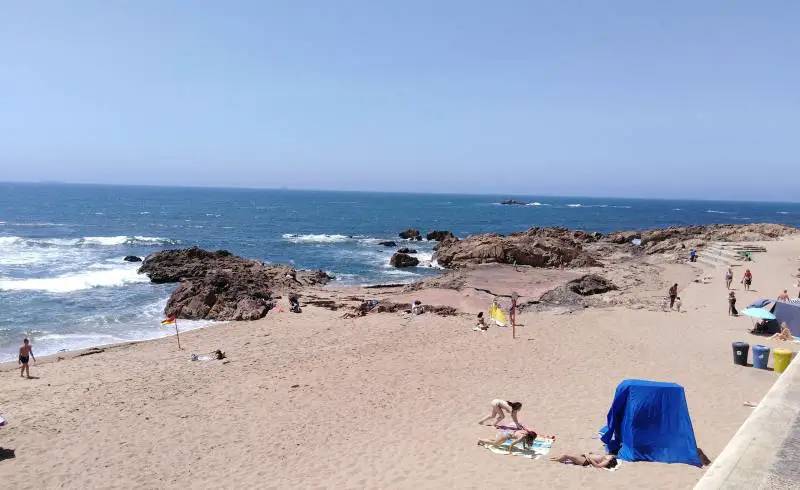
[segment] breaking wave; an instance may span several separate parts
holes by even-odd
[[[0,278],[0,290],[9,291],[42,291],[52,293],[67,293],[101,287],[116,287],[128,284],[150,282],[147,276],[138,274],[136,266],[125,265],[110,269],[91,269],[84,272],[66,274],[53,277],[20,279]]]

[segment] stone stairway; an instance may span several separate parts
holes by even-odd
[[[764,247],[756,245],[744,243],[730,242],[712,242],[702,249],[698,251],[698,262],[715,268],[725,268],[734,265],[740,265],[744,258],[744,254],[749,251],[751,254],[765,252],[767,251]]]

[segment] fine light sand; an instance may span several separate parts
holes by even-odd
[[[33,380],[20,379],[13,364],[1,367],[0,413],[9,423],[0,429],[0,447],[16,449],[16,458],[0,461],[1,488],[371,488],[691,488],[704,470],[682,465],[626,463],[614,473],[494,454],[476,446],[477,438],[492,436],[494,429],[476,425],[488,413],[491,398],[523,401],[520,421],[557,438],[552,455],[603,450],[595,432],[603,425],[617,383],[628,377],[678,382],[685,387],[698,444],[714,459],[751,411],[743,402],[758,402],[778,376],[773,372],[733,366],[730,343],[735,340],[779,345],[747,334],[749,319],[729,317],[722,271],[713,271],[709,285],[690,282],[703,273],[684,264],[666,267],[663,285],[679,279],[685,313],[609,308],[570,313],[523,313],[516,341],[508,329],[492,328],[488,333],[472,332],[473,318],[376,314],[352,320],[340,320],[340,313],[308,307],[302,314],[278,313],[256,322],[219,325],[180,336],[185,350],[177,351],[174,338],[113,347],[102,353],[58,361],[54,358],[32,365]],[[769,250],[752,264],[755,292],[738,291],[740,307],[762,296],[771,297],[792,286],[799,240],[764,243]],[[231,362],[189,360],[190,353],[206,354],[219,347],[227,352]]]

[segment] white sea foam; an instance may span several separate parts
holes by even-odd
[[[42,291],[54,293],[67,293],[101,287],[119,287],[127,284],[149,282],[148,276],[137,274],[137,267],[126,264],[112,269],[100,269],[88,268],[83,272],[66,274],[53,277],[20,279],[10,278],[0,278],[0,290],[11,291]]]
[[[778,211],[777,214],[786,215],[790,214],[789,212],[785,211]]]
[[[302,235],[292,234],[283,234],[281,237],[293,243],[339,243],[353,240],[353,238],[344,235],[334,234],[306,234]]]
[[[567,208],[568,207],[576,208],[583,207],[583,205],[579,203],[575,204],[567,204]]]
[[[537,202],[530,202],[532,203],[527,203],[526,206],[532,206],[536,207],[545,206],[551,206],[550,204]]]
[[[86,237],[74,239],[66,238],[27,238],[15,236],[0,237],[0,247],[10,246],[47,247],[55,246],[60,247],[85,246],[119,246],[123,245],[132,246],[148,246],[175,245],[181,243],[178,241],[160,237],[136,236],[108,236]]]
[[[705,211],[707,212],[705,213],[718,214],[733,214],[733,212],[723,211],[722,211],[710,209]]]
[[[417,276],[420,274],[406,270],[400,269],[396,269],[392,268],[382,272],[384,273],[382,274],[397,276]]]

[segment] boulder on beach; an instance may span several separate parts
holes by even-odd
[[[396,247],[397,245],[397,243],[393,241],[384,241],[378,243],[379,245],[387,247]]]
[[[435,230],[428,233],[426,237],[427,240],[440,242],[446,239],[451,238],[455,238],[452,232],[448,231],[443,231]]]
[[[422,240],[422,236],[419,230],[413,229],[409,229],[399,233],[399,237],[403,239],[410,240],[415,240],[420,241]]]
[[[618,289],[615,285],[603,277],[595,274],[589,274],[575,280],[569,281],[566,286],[569,290],[582,296],[589,296],[603,293]]]
[[[417,258],[407,254],[398,252],[398,253],[393,254],[390,260],[390,266],[397,268],[414,267],[419,265],[419,261]]]
[[[123,260],[127,262],[142,262],[142,261],[141,257],[129,255],[131,256],[125,256]]]
[[[416,254],[418,253],[417,250],[406,247],[405,247],[398,249],[397,253],[406,254]]]
[[[188,319],[235,320],[253,320],[261,318],[273,307],[273,299],[276,295],[287,293],[306,286],[326,284],[332,277],[322,271],[303,271],[281,264],[268,264],[236,256],[226,251],[212,252],[196,248],[168,250],[153,253],[144,260],[138,272],[145,274],[155,283],[181,282],[169,297],[165,311],[165,315]]]

